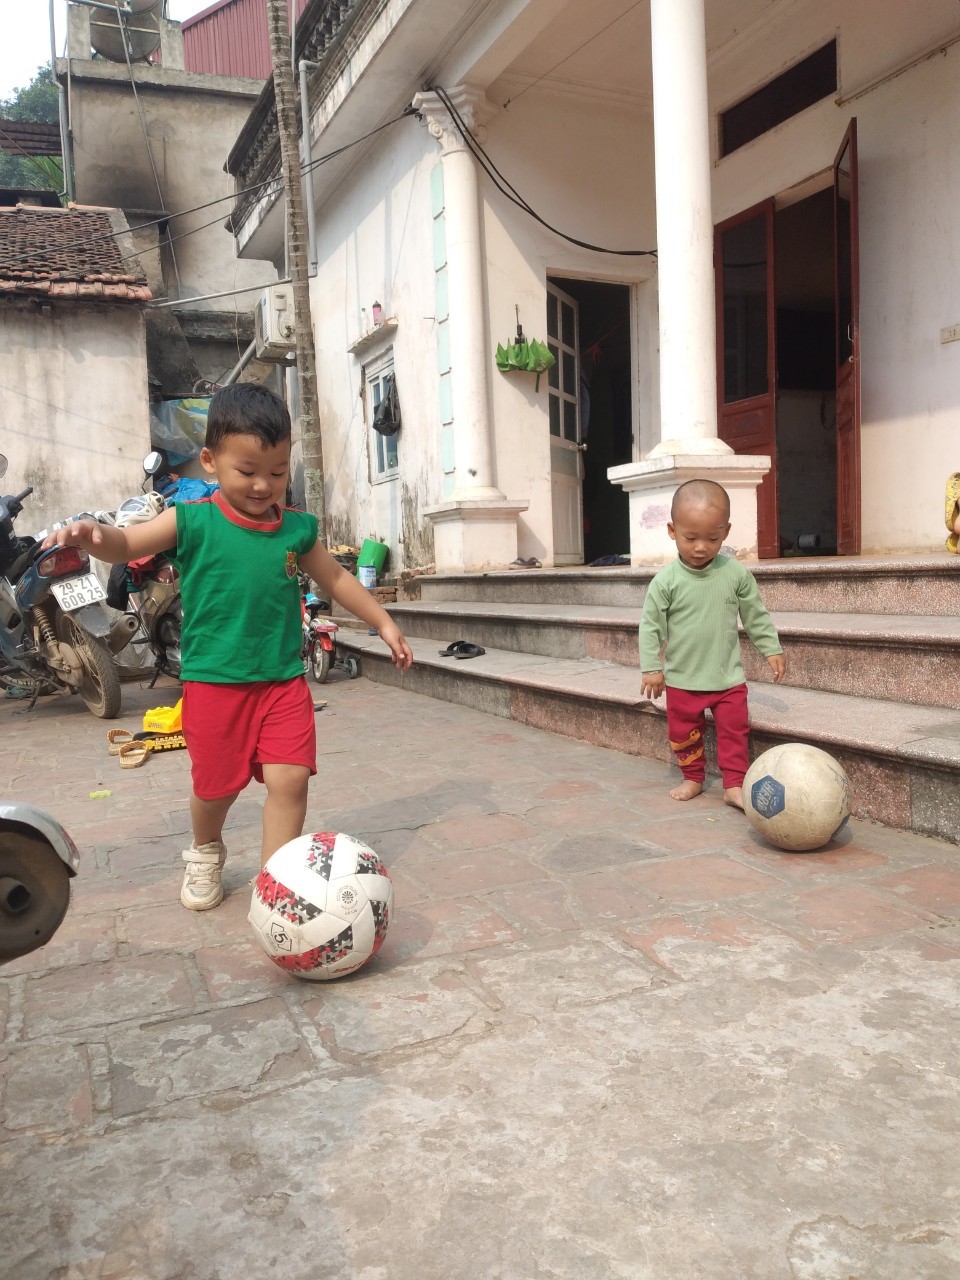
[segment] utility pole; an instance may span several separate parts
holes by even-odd
[[[311,319],[303,190],[299,152],[296,96],[286,0],[265,0],[272,57],[274,95],[281,154],[287,216],[288,262],[293,294],[299,409],[307,510],[318,516],[320,540],[326,537],[323,458],[317,396],[316,360]]]

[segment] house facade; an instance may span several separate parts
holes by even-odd
[[[960,394],[960,173],[955,162],[960,21],[952,0],[640,0],[526,0],[482,4],[464,0],[311,0],[297,28],[297,58],[309,61],[309,155],[325,159],[306,182],[315,208],[318,268],[311,285],[331,540],[351,543],[372,534],[390,543],[393,568],[479,569],[533,557],[545,564],[576,564],[623,554],[651,564],[671,554],[665,528],[671,490],[693,473],[718,477],[734,496],[734,545],[743,556],[892,554],[941,548],[943,479],[957,467],[954,426]],[[283,263],[283,211],[277,197],[241,196],[231,222],[241,257]],[[241,190],[277,172],[278,156],[271,98],[261,95],[227,163]],[[498,369],[496,347],[520,336],[547,343],[557,363],[543,374]],[[375,429],[379,404],[390,394],[399,407],[392,435]]]

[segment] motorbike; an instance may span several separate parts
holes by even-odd
[[[309,583],[304,574],[300,573],[301,600],[303,637],[301,651],[305,671],[309,670],[316,682],[321,683],[326,681],[335,659],[335,645],[334,638],[340,627],[326,614],[330,607],[329,602],[321,599],[309,589]]]
[[[129,623],[122,620],[112,626],[100,604],[107,595],[97,575],[92,571],[87,553],[76,547],[42,548],[42,538],[17,535],[13,526],[33,488],[29,487],[18,493],[0,496],[0,687],[11,695],[30,699],[31,709],[42,694],[79,694],[92,714],[107,719],[118,716],[121,702],[120,678],[111,654],[120,652],[132,635]],[[7,459],[0,454],[0,479],[6,474]]]
[[[0,965],[44,946],[56,932],[65,916],[70,901],[70,881],[79,869],[79,852],[66,830],[51,816],[29,804],[0,801]]]
[[[134,646],[147,644],[155,658],[152,686],[162,674],[180,679],[182,610],[177,569],[164,553],[132,561],[126,565],[115,565],[111,575],[108,602],[114,607],[124,609],[137,620],[138,631],[133,640]],[[113,521],[116,527],[123,528],[155,518],[177,497],[180,480],[176,475],[166,470],[165,459],[159,451],[153,451],[144,458],[145,483],[154,482],[154,489],[126,500],[117,508]]]

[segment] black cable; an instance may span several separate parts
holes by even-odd
[[[596,245],[566,234],[546,221],[520,194],[502,174],[481,146],[472,135],[446,91],[441,86],[431,86],[430,91],[436,94],[447,110],[468,148],[500,192],[549,231],[575,246],[596,252],[620,256],[657,256],[657,250],[613,249]]]
[[[280,174],[203,203],[144,222],[121,232],[111,232],[85,237],[61,246],[62,251],[81,248],[93,243],[109,240],[162,224],[191,213],[199,212],[229,200],[237,200],[242,196],[262,189],[276,183],[282,185],[284,177]],[[301,167],[301,173],[308,173],[367,140],[383,130],[410,116],[419,116],[418,112],[411,105],[397,116],[355,139]],[[4,266],[28,263],[38,259],[39,250],[2,261]],[[235,208],[195,230],[199,230],[232,216],[237,210]]]

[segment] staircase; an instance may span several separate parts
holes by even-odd
[[[805,741],[827,750],[840,761],[851,779],[855,815],[960,843],[960,613],[960,560],[945,555],[921,558],[775,561],[751,565],[779,632],[789,664],[786,683],[773,685],[767,665],[745,639],[742,652],[749,685],[753,754],[782,741]],[[416,578],[420,599],[387,606],[410,642],[416,659],[410,673],[397,673],[379,637],[341,629],[342,648],[358,657],[366,676],[627,753],[671,761],[662,706],[640,699],[637,633],[643,599],[654,569],[588,569],[511,571]],[[437,651],[458,638],[484,646],[486,654],[467,660],[440,657]]]

